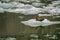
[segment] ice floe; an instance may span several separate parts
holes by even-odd
[[[49,13],[54,14],[60,14],[60,8],[57,8],[50,10]]]
[[[15,9],[9,9],[5,11],[9,12],[20,13],[26,15],[34,14],[38,14],[38,13],[42,12],[42,8],[38,8],[34,7],[31,5],[25,5],[25,6]]]
[[[0,3],[0,8],[2,8],[6,9],[15,7],[17,5],[13,5],[9,3]]]
[[[32,2],[30,3],[35,2],[40,2],[40,0],[19,0],[21,2],[28,3]],[[16,0],[16,1],[17,1],[17,0]]]
[[[42,5],[46,5],[44,3],[39,3],[39,2],[33,2],[32,5],[28,4],[19,3],[19,2],[9,2],[9,3],[2,3],[0,2],[0,8],[3,8],[3,10],[0,11],[0,12],[3,12],[4,13],[5,10],[6,12],[12,12],[12,13],[20,13],[25,15],[30,15],[30,14],[38,14],[38,13],[49,13],[53,15],[57,15],[57,14],[60,14],[60,5],[59,5],[60,4],[60,1],[53,1],[52,4],[49,4],[47,6],[42,6]],[[42,8],[38,8],[33,6],[42,6]],[[31,1],[36,1],[36,0],[31,0]],[[22,0],[23,2],[24,0]],[[26,0],[25,1],[26,1]],[[29,0],[30,1],[30,0]],[[56,5],[57,5],[57,6]],[[56,6],[56,7],[55,6]]]
[[[38,7],[46,5],[45,3],[41,3],[33,2],[32,5],[36,7]]]
[[[20,8],[18,7],[23,7],[25,5],[22,3],[20,3],[15,6],[17,7]]]
[[[43,26],[47,26],[55,24],[60,24],[60,21],[50,21],[46,19],[45,19],[42,21],[36,21],[36,19],[32,19],[25,21],[21,21],[21,23],[23,23],[25,25],[33,27]]]
[[[58,14],[60,14],[60,8],[56,7],[46,6],[48,7],[42,7],[44,8],[43,11],[46,12],[47,12],[53,15]]]
[[[25,5],[22,3],[14,2],[10,2],[8,3],[0,3],[0,8],[8,9],[16,7],[21,7]]]
[[[38,14],[38,16],[52,16],[52,14]]]
[[[60,1],[53,1],[52,4],[48,4],[46,7],[42,7],[44,8],[46,12],[53,14],[60,14]]]

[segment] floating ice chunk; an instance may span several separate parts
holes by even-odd
[[[46,6],[48,7],[43,6],[43,10],[42,13],[44,10],[44,14],[46,12],[50,13],[48,12],[56,7]]]
[[[34,2],[33,4],[32,2],[32,5],[37,7],[46,5],[43,3],[38,3]]]
[[[26,11],[23,9],[7,9],[4,11],[9,12],[16,13],[20,13]]]
[[[20,22],[26,25],[34,27],[42,25],[40,24],[41,22],[40,21],[36,21],[36,19],[31,19],[27,21],[22,21]]]
[[[33,8],[29,9],[23,12],[22,14],[27,15],[33,14],[37,14],[41,12],[41,9],[37,8]]]
[[[55,8],[56,7],[49,6],[45,7],[45,6],[42,8],[46,9],[50,9],[50,10]]]
[[[46,19],[45,19],[41,22],[46,23],[50,23],[50,21]]]
[[[59,3],[54,3],[48,6],[52,6],[55,7],[59,5]]]
[[[50,10],[49,13],[54,14],[60,14],[60,8],[57,8]]]
[[[9,3],[1,3],[0,6],[0,8],[5,8],[3,9],[12,8],[16,6],[17,5],[13,5]]]
[[[53,15],[55,15],[60,14],[60,8],[51,6],[46,6],[48,7],[42,7],[45,9],[43,10]]]
[[[24,4],[20,3],[19,3],[15,6],[17,7],[21,7],[26,6]]]
[[[40,0],[28,0],[31,2],[40,2]]]
[[[52,14],[38,14],[38,16],[52,16]]]
[[[17,5],[14,7],[21,7],[26,6],[22,3],[15,2],[11,2],[8,4]]]
[[[33,6],[28,4],[25,5],[19,8],[24,9],[29,9],[33,8]]]
[[[36,21],[36,19],[31,19],[27,21],[21,21],[21,23],[23,23],[25,25],[33,27],[44,26],[48,26],[54,24],[60,24],[60,21],[55,21],[57,22],[50,21],[46,19],[45,19],[42,21]]]
[[[25,15],[36,14],[40,13],[42,9],[43,8],[36,8],[30,5],[25,5],[25,6],[15,9],[9,9],[5,11],[9,12],[20,13]]]

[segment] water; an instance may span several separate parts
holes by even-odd
[[[38,32],[38,30],[32,27],[24,25],[21,23],[19,22],[23,21],[27,21],[27,20],[36,18],[36,15],[26,15],[20,14],[8,13],[3,13],[5,14],[0,13],[0,20],[1,18],[0,23],[0,27],[1,25],[0,30],[0,36],[1,34],[0,38],[2,36],[3,37],[10,36],[18,38],[16,39],[19,40],[17,39],[21,40],[25,40],[23,39],[28,40],[29,39],[29,35],[33,34],[37,34]],[[46,33],[50,34],[54,34],[56,30],[56,28],[60,28],[60,24],[55,24],[57,25],[52,25],[44,27],[42,30],[41,34],[46,34]],[[60,18],[47,17],[43,17],[46,18],[52,21],[60,21]],[[23,18],[20,18],[20,16],[23,16]],[[40,29],[40,31],[41,31],[41,30]]]

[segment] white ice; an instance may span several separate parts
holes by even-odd
[[[29,4],[18,3],[18,2],[2,3],[0,2],[0,8],[3,8],[3,10],[0,11],[1,13],[2,11],[6,11],[6,12],[20,13],[25,15],[30,15],[31,14],[45,13],[47,12],[53,15],[60,14],[60,5],[59,4],[60,4],[60,1],[54,1],[52,2],[53,3],[46,6],[43,6],[43,8],[36,8],[36,7],[34,7],[34,4],[35,6],[39,6],[40,5],[41,6],[41,5],[45,5],[44,3],[37,3],[37,2],[33,2],[32,5],[29,5]],[[31,1],[35,1],[35,0],[31,0]],[[23,0],[24,1],[24,0]],[[26,0],[25,1],[26,1]],[[29,0],[30,1],[30,0]],[[36,0],[37,1],[37,0]],[[56,7],[55,7],[56,6]]]
[[[47,4],[41,3],[33,2],[32,5],[38,7],[46,5]]]
[[[52,14],[38,14],[38,16],[52,16]]]
[[[42,21],[36,21],[36,19],[32,19],[25,21],[21,21],[21,23],[23,23],[25,25],[33,27],[43,26],[47,26],[55,24],[60,24],[60,21],[50,21],[46,19],[45,19]]]
[[[53,1],[52,4],[48,4],[46,7],[42,7],[46,10],[43,10],[49,13],[54,15],[55,14],[60,14],[60,1]]]
[[[26,15],[34,14],[38,14],[38,13],[42,12],[42,8],[36,8],[31,5],[25,5],[25,6],[15,9],[9,9],[5,11],[9,12],[20,13]]]
[[[3,9],[12,8],[16,6],[17,5],[13,5],[9,3],[0,3],[0,8],[5,8]]]
[[[56,8],[51,10],[48,12],[51,14],[60,14],[60,8]]]

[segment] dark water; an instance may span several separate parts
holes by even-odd
[[[4,14],[3,13],[0,13],[0,37],[16,37],[17,38],[17,40],[29,40],[31,34],[37,34],[37,33],[40,33],[42,35],[42,34],[47,34],[48,33],[48,34],[56,34],[59,35],[58,32],[60,32],[60,29],[56,29],[56,28],[60,28],[60,24],[57,24],[57,25],[50,25],[50,26],[47,26],[43,28],[42,31],[41,30],[38,31],[38,30],[29,26],[27,26],[20,23],[20,21],[23,21],[23,20],[29,20],[30,19],[36,18],[36,15],[23,15],[23,14],[15,14],[15,13],[4,13]],[[52,21],[60,21],[60,18],[53,18],[53,17],[43,17],[48,19]],[[19,16],[23,16],[23,18],[19,18]],[[47,38],[46,40],[48,40]],[[42,38],[42,39],[45,40]],[[58,30],[59,30],[59,31]]]

